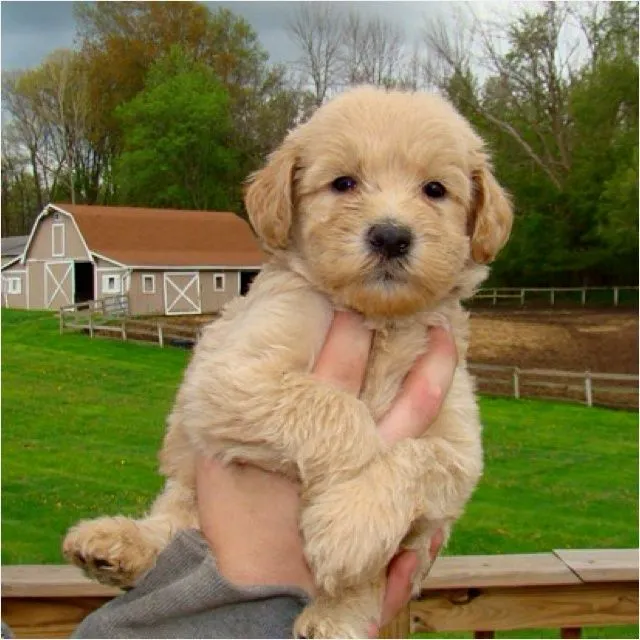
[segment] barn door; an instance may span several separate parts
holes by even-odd
[[[45,263],[44,268],[44,306],[48,309],[58,309],[62,306],[72,304],[73,300],[73,261],[65,261],[63,262],[53,262]]]
[[[169,315],[186,314],[197,314],[201,313],[199,272],[174,272],[174,273],[164,273],[165,314]]]

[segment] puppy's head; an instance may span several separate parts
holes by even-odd
[[[339,304],[373,316],[407,315],[436,304],[464,282],[466,272],[493,259],[508,238],[513,214],[507,197],[494,178],[480,138],[448,102],[436,96],[418,93],[389,92],[371,88],[361,88],[346,92],[317,111],[309,121],[291,133],[262,170],[252,176],[245,197],[249,218],[268,250],[285,253],[312,282]]]

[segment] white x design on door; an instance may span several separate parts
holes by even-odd
[[[197,314],[201,313],[199,272],[173,272],[164,274],[165,313],[168,315],[187,314]]]
[[[72,303],[73,293],[73,261],[69,262],[53,262],[45,263],[44,268],[44,299],[45,307],[57,309],[61,307]]]

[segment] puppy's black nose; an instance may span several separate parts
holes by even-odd
[[[367,233],[367,240],[371,248],[380,255],[386,258],[398,258],[404,256],[409,252],[413,238],[413,234],[409,228],[389,223],[374,224]]]

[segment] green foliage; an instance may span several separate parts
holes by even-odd
[[[226,210],[238,209],[239,203],[238,189],[242,176],[238,174],[237,154],[231,144],[233,130],[228,93],[209,68],[204,65],[192,62],[180,49],[174,47],[167,57],[158,60],[150,69],[144,89],[129,102],[116,110],[123,133],[123,150],[116,164],[115,179],[120,201],[130,204],[172,208]]]
[[[488,142],[500,181],[509,189],[515,202],[516,218],[510,243],[493,266],[492,285],[561,285],[638,284],[638,61],[637,57],[638,3],[597,3],[583,8],[549,1],[538,7],[527,7],[503,29],[508,45],[504,53],[486,32],[485,51],[494,72],[480,82],[464,58],[453,66],[441,85],[450,99],[468,117]],[[572,53],[568,27],[585,35]]]

